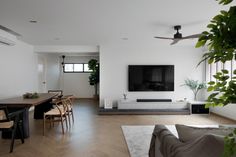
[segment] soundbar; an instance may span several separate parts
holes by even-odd
[[[172,102],[172,100],[170,99],[138,99],[135,101],[140,102]]]

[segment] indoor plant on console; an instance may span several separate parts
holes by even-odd
[[[94,59],[90,59],[92,60],[89,60],[88,65],[89,69],[93,71],[90,73],[89,80],[90,85],[94,86],[95,90],[94,98],[97,99],[98,99],[98,91],[99,75],[99,65],[98,60]]]
[[[185,84],[182,85],[187,86],[192,90],[192,91],[194,94],[194,101],[198,100],[197,99],[197,95],[200,90],[206,88],[206,84],[204,83],[199,83],[197,80],[187,79],[185,80]]]
[[[210,24],[208,25],[209,31],[204,31],[197,41],[196,47],[207,46],[209,50],[203,56],[203,61],[208,61],[208,64],[215,63],[224,63],[228,61],[235,62],[236,58],[236,6],[231,6],[228,11],[223,10],[211,20]],[[230,79],[229,70],[223,69],[214,75],[215,81],[211,81],[207,84],[209,85],[208,90],[211,93],[207,100],[208,102],[206,105],[207,107],[212,106],[224,106],[232,103],[236,103],[236,69],[232,69],[232,74]],[[225,142],[224,157],[233,157],[236,153],[236,128],[234,132],[225,138]],[[220,4],[227,5],[229,4],[234,0],[217,0]]]

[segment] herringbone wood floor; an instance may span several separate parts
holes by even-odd
[[[173,124],[177,123],[184,124],[217,124],[221,123],[226,124],[233,124],[234,122],[215,115],[206,116],[196,115],[164,115],[160,116],[156,115],[127,115],[123,116],[119,115],[113,116],[101,116],[97,115],[97,101],[81,99],[77,101],[74,106],[75,114],[75,123],[71,128],[67,130],[66,134],[62,136],[60,125],[57,125],[53,128],[47,128],[46,132],[46,136],[42,136],[42,120],[34,120],[32,112],[30,115],[30,138],[25,140],[25,144],[21,144],[20,140],[16,140],[13,154],[8,154],[9,150],[10,140],[6,140],[0,139],[0,156],[5,157],[129,157],[129,153],[121,129],[121,125],[143,125],[166,124]]]

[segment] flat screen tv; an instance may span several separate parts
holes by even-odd
[[[174,65],[129,65],[128,68],[128,90],[131,91],[174,91]]]

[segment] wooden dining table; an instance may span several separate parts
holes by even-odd
[[[31,99],[27,99],[23,98],[23,96],[9,98],[0,100],[0,106],[7,106],[9,112],[13,112],[20,109],[25,108],[25,111],[22,116],[23,125],[24,133],[25,138],[29,137],[29,111],[30,107],[34,106],[34,119],[42,119],[43,117],[44,112],[45,112],[51,109],[52,108],[52,104],[51,102],[53,97],[54,97],[58,94],[54,93],[39,93],[39,97],[37,98]],[[4,132],[2,135],[4,139]],[[6,139],[8,135],[5,135]]]

